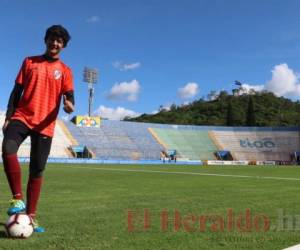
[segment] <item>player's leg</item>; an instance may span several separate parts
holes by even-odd
[[[35,221],[37,206],[38,202],[42,185],[43,178],[43,174],[50,151],[52,142],[52,138],[40,134],[36,132],[32,132],[31,137],[31,149],[29,171],[29,176],[27,188],[27,204],[26,213],[32,217],[34,221],[34,226],[35,232],[44,232],[43,228],[37,225],[36,220]]]
[[[17,156],[17,152],[21,144],[26,138],[29,132],[29,130],[26,125],[21,122],[16,120],[11,120],[4,132],[4,137],[2,145],[2,156],[3,160],[4,168],[7,178],[12,194],[13,198],[11,201],[10,207],[7,212],[10,215],[17,213],[23,212],[25,209],[25,205],[23,201],[21,169],[19,163]]]

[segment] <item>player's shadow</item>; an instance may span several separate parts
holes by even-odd
[[[0,231],[0,239],[3,238],[7,238],[7,233],[6,235],[5,231]]]
[[[3,230],[0,229],[0,233],[0,238],[7,238],[7,236],[4,229]],[[5,224],[6,223],[0,222],[0,228],[2,227],[4,228]]]

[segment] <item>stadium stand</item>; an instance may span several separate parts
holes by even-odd
[[[187,158],[191,160],[211,160],[215,159],[214,152],[218,149],[210,138],[207,131],[194,130],[173,128],[152,128],[151,130],[154,135],[161,144],[167,149],[176,149],[179,158]]]
[[[160,152],[162,148],[155,140],[149,132],[148,129],[149,125],[144,123],[137,123],[105,120],[101,120],[101,127],[79,127],[70,122],[65,122],[66,126],[79,144],[84,145],[93,152],[96,158],[107,160],[156,160],[160,159]]]
[[[226,150],[230,151],[233,158],[237,160],[262,161],[290,161],[293,153],[299,150],[300,146],[299,135],[299,131],[288,131],[288,127],[286,131],[278,130],[279,131],[268,129],[270,130],[265,129],[257,130],[254,129],[246,131],[234,131],[234,129],[231,131],[212,131],[210,132],[214,139],[220,150]]]
[[[300,128],[280,128],[238,127],[198,126],[160,124],[119,121],[102,120],[100,127],[82,127],[74,125],[71,121],[65,121],[59,120],[57,124],[50,154],[50,158],[69,158],[78,157],[89,158],[91,157],[102,160],[117,160],[121,161],[136,160],[160,160],[162,152],[168,152],[172,149],[176,154],[177,160],[181,161],[185,159],[188,161],[201,160],[201,161],[218,159],[227,160],[256,161],[289,161],[293,159],[300,162]],[[29,138],[21,146],[18,154],[21,158],[29,156],[30,146],[30,140]],[[0,114],[0,127],[4,121],[4,114]],[[2,143],[3,137],[2,132],[0,135],[0,143]]]

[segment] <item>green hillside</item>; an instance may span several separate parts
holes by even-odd
[[[141,116],[134,118],[124,118],[128,121],[132,121],[156,123],[171,124],[200,125],[241,126],[296,126],[300,125],[300,102],[291,100],[283,97],[276,97],[273,93],[267,92],[256,92],[250,95],[245,94],[238,96],[229,95],[226,91],[222,91],[215,100],[209,101],[202,99],[197,100],[188,105],[180,106],[172,105],[169,110],[162,108],[155,114],[142,114]]]

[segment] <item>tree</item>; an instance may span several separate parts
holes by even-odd
[[[247,115],[246,124],[248,126],[255,126],[256,124],[255,112],[254,105],[254,101],[252,96],[249,96],[248,103]]]
[[[228,105],[227,111],[226,124],[228,126],[234,126],[234,117],[233,110],[232,101],[230,98]]]
[[[177,107],[174,103],[170,106],[170,111],[176,111]]]
[[[207,96],[208,101],[213,101],[217,99],[218,97],[217,91],[212,90],[211,92],[210,90],[210,92]]]
[[[228,95],[227,91],[223,90],[221,91],[220,92],[218,98],[218,100],[227,100],[225,99],[229,96]]]

